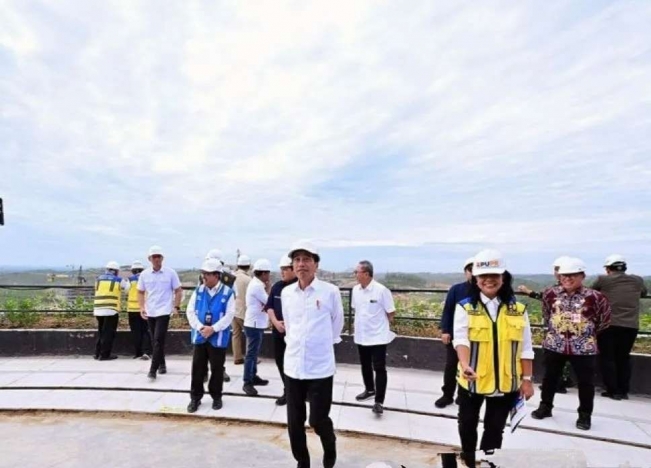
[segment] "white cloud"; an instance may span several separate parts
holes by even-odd
[[[2,188],[12,222],[59,240],[62,248],[84,244],[93,258],[115,257],[115,248],[131,259],[155,241],[169,246],[188,261],[216,244],[229,252],[238,247],[262,255],[280,252],[295,238],[312,237],[331,249],[368,246],[417,247],[432,243],[491,244],[530,252],[579,248],[596,240],[593,250],[649,240],[648,153],[651,149],[651,108],[644,96],[651,96],[651,6],[640,3],[614,3],[602,7],[562,2],[514,5],[510,2],[415,2],[408,6],[389,2],[182,2],[84,2],[72,0],[45,5],[4,1],[0,10],[0,82],[0,160],[8,187]],[[2,253],[14,263],[32,261],[26,244]]]

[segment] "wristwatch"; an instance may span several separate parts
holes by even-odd
[[[522,380],[523,380],[531,382],[532,380],[532,376],[522,376]]]

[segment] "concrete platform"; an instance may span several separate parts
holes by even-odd
[[[29,410],[42,409],[147,413],[184,413],[188,400],[190,357],[168,356],[168,373],[151,384],[146,378],[149,362],[121,358],[114,361],[100,362],[84,357],[0,358],[0,410]],[[515,433],[505,430],[504,449],[582,450],[590,467],[651,467],[651,399],[639,398],[618,402],[600,397],[596,398],[592,431],[585,432],[574,428],[578,400],[575,390],[565,395],[557,395],[554,417],[543,422],[527,418]],[[457,447],[456,405],[440,410],[432,404],[440,395],[442,375],[438,372],[403,369],[390,369],[385,415],[378,417],[370,411],[371,402],[359,404],[354,397],[363,390],[361,375],[357,365],[339,365],[335,383],[331,416],[338,431],[347,431]],[[261,377],[270,379],[270,386],[259,388],[262,397],[253,398],[244,396],[241,387],[242,366],[226,365],[233,380],[225,385],[224,408],[220,411],[211,411],[209,396],[194,418],[216,418],[282,424],[286,422],[285,408],[275,406],[273,398],[281,393],[281,382],[273,363],[265,360],[259,367]],[[528,404],[532,410],[537,406],[539,394]]]

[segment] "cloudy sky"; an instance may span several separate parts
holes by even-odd
[[[367,0],[319,1],[199,1],[1,0],[0,5],[0,197],[4,197],[6,226],[0,228],[0,265],[98,265],[112,258],[124,263],[144,257],[150,244],[162,244],[172,267],[196,266],[209,248],[220,247],[232,261],[238,248],[252,256],[275,259],[298,238],[310,238],[323,248],[323,267],[341,270],[368,256],[380,271],[455,271],[465,258],[486,246],[501,248],[514,272],[548,272],[552,259],[561,254],[581,255],[595,273],[606,255],[617,252],[628,256],[632,271],[651,272],[651,1],[570,1],[402,2]]]

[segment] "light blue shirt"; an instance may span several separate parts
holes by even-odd
[[[148,317],[157,317],[171,314],[173,310],[174,291],[182,286],[178,275],[175,270],[163,266],[160,270],[154,272],[151,267],[143,271],[140,275],[138,282],[137,290],[145,292],[145,310]]]

